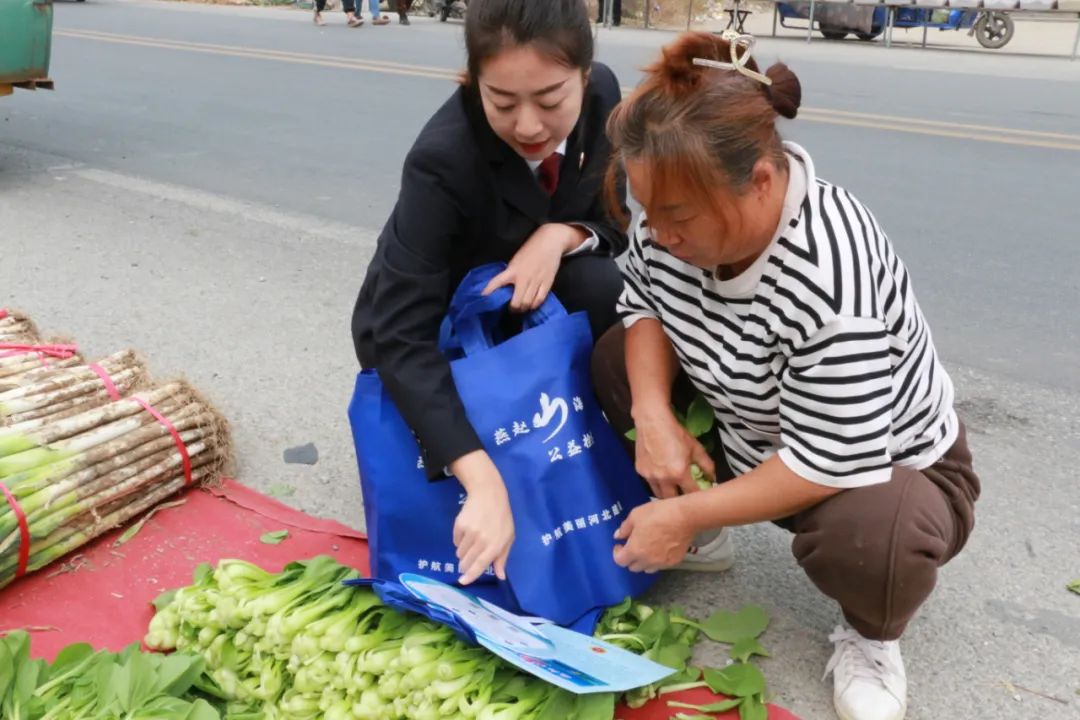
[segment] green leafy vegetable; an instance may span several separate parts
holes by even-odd
[[[760,644],[756,638],[745,637],[739,640],[734,643],[730,651],[731,658],[739,662],[748,662],[752,656],[770,657],[768,651]]]
[[[721,713],[726,712],[740,706],[743,702],[743,698],[739,697],[714,703],[701,705],[696,705],[673,701],[667,703],[669,707],[694,710],[704,713]]]
[[[685,423],[686,430],[696,438],[700,438],[712,430],[715,422],[715,415],[713,409],[700,393],[693,400],[687,412]]]
[[[769,622],[768,616],[761,608],[754,605],[747,605],[735,613],[722,610],[715,613],[711,616],[700,626],[702,631],[713,641],[731,644],[749,638],[758,638],[766,629]]]
[[[280,531],[267,532],[260,537],[260,541],[265,544],[274,545],[279,544],[290,536],[289,530],[278,530]]]
[[[1067,584],[1067,589],[1074,593],[1080,595],[1080,578]]]
[[[162,503],[153,508],[140,519],[121,534],[113,544],[113,547],[117,547],[126,543],[136,536],[155,514],[162,510],[180,506],[186,504],[186,499]]]
[[[765,678],[757,667],[748,663],[736,663],[719,670],[708,668],[704,670],[704,680],[713,692],[736,697],[745,697],[763,693],[765,689]]]
[[[739,708],[740,720],[768,720],[768,711],[761,694],[756,695],[746,698]]]

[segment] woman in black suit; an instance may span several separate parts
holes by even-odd
[[[626,248],[626,235],[606,214],[600,192],[610,147],[605,135],[606,118],[620,99],[620,89],[612,70],[593,62],[593,43],[585,0],[473,0],[466,19],[468,71],[462,85],[425,126],[405,161],[399,200],[382,233],[353,314],[353,337],[361,365],[376,368],[400,411],[421,442],[427,469],[449,468],[466,489],[467,498],[453,529],[463,584],[474,581],[491,563],[502,578],[514,531],[508,496],[500,475],[468,421],[446,360],[436,347],[439,328],[453,292],[468,270],[489,262],[505,261],[509,267],[487,287],[513,286],[512,311],[535,310],[552,290],[569,311],[587,311],[595,338],[616,322],[615,305],[623,283],[613,258]]]

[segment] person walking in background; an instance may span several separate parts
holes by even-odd
[[[412,4],[412,0],[396,0],[396,8],[399,18],[399,24],[407,26],[411,24],[408,15],[410,9]],[[395,0],[391,0],[389,1],[394,2]]]
[[[364,0],[343,0],[343,11],[345,12],[347,25],[354,28],[362,26],[364,22],[360,3]],[[372,15],[374,25],[389,25],[390,19],[381,15],[379,0],[369,0],[369,4]],[[314,23],[319,26],[325,26],[326,22],[322,15],[325,9],[327,0],[315,0]]]
[[[606,21],[607,5],[608,2],[613,2],[612,13],[612,22],[613,26],[621,26],[621,8],[622,0],[599,0],[598,23],[602,24]]]
[[[380,26],[390,24],[390,18],[382,15],[380,7],[380,0],[368,0],[373,25]],[[344,7],[348,15],[351,8],[355,10],[355,17],[359,20],[359,24],[363,24],[362,7],[363,0],[344,0]]]

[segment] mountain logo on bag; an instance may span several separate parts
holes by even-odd
[[[540,398],[541,411],[533,415],[533,427],[537,429],[544,428],[550,425],[556,414],[560,416],[559,423],[543,442],[546,443],[559,433],[566,423],[569,413],[569,409],[565,399],[557,397],[552,400],[547,393],[541,393]]]

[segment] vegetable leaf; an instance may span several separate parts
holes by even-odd
[[[193,575],[194,584],[200,586],[205,584],[209,580],[213,578],[213,567],[208,563],[200,563],[195,569]]]
[[[760,608],[753,605],[746,605],[736,613],[721,610],[715,613],[702,624],[702,629],[709,638],[715,641],[732,644],[746,638],[756,638],[764,632],[769,622],[769,616]]]
[[[158,686],[170,695],[179,696],[187,692],[204,669],[204,662],[202,658],[178,653],[163,658],[159,671]]]
[[[535,720],[564,720],[572,715],[576,703],[576,699],[574,695],[566,691],[560,689],[552,692],[541,707],[541,711]]]
[[[1074,593],[1080,595],[1080,578],[1067,584],[1067,589]]]
[[[685,423],[686,430],[695,438],[699,438],[709,432],[713,427],[715,420],[714,412],[712,408],[702,395],[698,394],[692,402],[687,412]]]
[[[157,612],[163,610],[172,604],[177,592],[176,588],[162,592],[151,602]]]
[[[282,498],[292,496],[296,492],[295,488],[289,485],[279,483],[272,486],[268,493],[271,497],[278,498]]]
[[[0,637],[0,703],[6,697],[15,675],[15,668],[14,659],[7,642],[7,638]]]
[[[260,541],[265,544],[274,545],[279,544],[289,537],[289,530],[280,530],[263,534],[260,538]]]
[[[764,657],[770,657],[768,651],[759,643],[757,639],[748,637],[741,639],[734,643],[730,651],[731,658],[739,662],[748,662],[752,656],[756,655]]]
[[[615,693],[597,693],[577,696],[576,708],[573,716],[575,720],[609,720],[614,716],[615,708]]]
[[[201,699],[197,699],[192,705],[191,709],[183,720],[220,720],[220,715],[209,703]]]
[[[674,701],[669,701],[668,705],[675,708],[696,710],[703,713],[720,713],[729,711],[739,706],[743,703],[744,699],[740,698],[733,698],[709,704],[700,705],[696,705]]]
[[[677,642],[669,644],[661,644],[653,659],[660,664],[680,671],[685,668],[687,662],[690,658],[692,654],[692,650],[690,646],[686,644]]]
[[[761,672],[756,666],[746,663],[738,663],[728,666],[722,670],[707,668],[704,672],[705,681],[713,692],[734,697],[746,697],[763,693],[765,689],[765,679]]]
[[[181,506],[187,502],[185,498],[180,500],[163,503],[153,508],[138,521],[123,532],[113,544],[114,548],[122,545],[134,538],[153,517],[158,512],[165,509]]]
[[[747,698],[739,708],[740,720],[768,720],[768,711],[759,693],[754,696]]]

